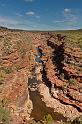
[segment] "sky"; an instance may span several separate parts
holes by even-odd
[[[78,29],[82,28],[82,0],[0,0],[0,26],[4,26],[10,28],[20,29],[31,30],[59,30]]]

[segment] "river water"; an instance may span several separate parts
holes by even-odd
[[[62,121],[60,120],[66,121],[67,119],[61,114],[53,111],[55,110],[51,108],[46,106],[45,102],[42,101],[42,97],[38,91],[39,90],[32,90],[30,89],[32,88],[36,88],[38,83],[40,82],[36,80],[38,79],[37,78],[35,72],[32,76],[32,78],[29,78],[28,83],[28,84],[31,88],[29,88],[29,95],[31,100],[33,104],[33,109],[31,113],[31,118],[32,118],[37,121],[38,121],[42,120],[44,116],[50,114],[55,121]],[[35,60],[36,62],[38,63],[42,63],[41,56],[42,56],[38,49],[37,48],[38,56],[37,54]],[[35,69],[39,67],[37,65]],[[40,60],[38,61],[37,62],[36,60]]]
[[[30,96],[31,101],[32,99],[33,105],[33,109],[31,115],[31,117],[35,119],[37,121],[38,121],[42,120],[44,116],[50,114],[52,117],[54,121],[61,121],[61,120],[65,121],[68,120],[64,117],[63,116],[62,114],[55,112],[54,111],[52,108],[48,107],[46,107],[46,104],[42,101],[41,96],[38,91],[31,91],[29,92]]]

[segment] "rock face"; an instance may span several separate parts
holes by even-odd
[[[80,115],[82,111],[82,94],[81,90],[82,86],[82,73],[81,69],[82,61],[82,50],[78,47],[75,46],[75,47],[68,43],[68,40],[67,42],[65,37],[63,40],[61,35],[60,34],[61,38],[59,39],[58,40],[59,34],[58,36],[54,36],[50,34],[47,34],[47,39],[45,44],[43,45],[42,43],[40,46],[40,50],[41,48],[42,52],[46,53],[41,59],[43,62],[43,70],[41,71],[42,77],[41,81],[42,80],[48,88],[50,92],[51,95],[55,100],[60,101],[61,105],[59,105],[58,110],[66,114],[63,114],[63,115],[68,117],[68,112],[72,112],[70,113],[70,117],[74,118]],[[41,95],[43,95],[44,99],[44,100],[49,107],[51,103],[48,104],[47,98],[45,97],[48,97],[47,90],[46,89],[44,94],[44,90],[47,87],[43,86],[43,91],[40,85],[41,91]],[[63,104],[63,107],[68,106],[65,110],[61,107]],[[56,106],[55,102],[54,101],[53,104],[55,104],[55,108]],[[59,109],[62,108],[61,110]]]
[[[30,118],[30,114],[32,110],[32,102],[30,101],[28,87],[28,79],[29,71],[32,67],[33,62],[34,64],[33,58],[34,60],[32,53],[33,53],[32,48],[33,46],[28,45],[29,43],[28,38],[31,38],[26,34],[28,33],[22,32],[23,33],[19,32],[14,32],[7,30],[3,30],[3,34],[2,36],[2,31],[0,31],[0,100],[6,99],[8,103],[8,105],[7,105],[10,110],[11,114],[11,118],[12,124],[27,123],[27,119],[28,121]],[[25,36],[26,39],[23,39],[21,35]],[[28,51],[31,52],[31,56],[28,52]],[[32,60],[30,63],[29,59]],[[27,43],[26,41],[27,39]]]
[[[42,99],[45,103],[47,107],[50,107],[54,109],[54,112],[56,112],[60,113],[65,117],[72,119],[82,114],[82,49],[76,45],[72,44],[67,40],[66,36],[61,36],[61,34],[46,32],[34,32],[16,31],[5,29],[0,29],[0,99],[3,100],[4,98],[7,99],[8,103],[8,108],[9,108],[11,112],[12,124],[26,124],[27,122],[30,118],[30,114],[33,108],[33,105],[29,95],[29,89],[34,91],[37,90],[42,97]],[[36,57],[39,52],[40,63],[36,61]],[[33,87],[28,88],[29,82],[29,78],[30,80],[30,86],[32,86]],[[37,53],[36,48],[38,48],[38,52]],[[39,82],[37,85],[37,81]]]
[[[65,104],[60,102],[60,100],[56,99],[54,99],[57,98],[55,95],[55,98],[54,98],[52,97],[51,96],[49,92],[48,86],[47,88],[46,85],[42,84],[40,84],[39,87],[39,91],[42,96],[42,102],[43,100],[46,104],[46,106],[54,109],[54,114],[56,112],[60,113],[65,117],[71,120],[75,119],[75,118],[80,116],[81,114],[82,113],[78,112],[78,110],[72,106],[68,104],[68,105]]]

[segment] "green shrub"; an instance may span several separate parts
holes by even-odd
[[[11,54],[12,50],[12,43],[11,45],[10,39],[6,38],[4,41],[4,49],[3,47],[4,52],[3,55],[7,55]]]
[[[66,93],[67,93],[67,89],[68,83],[66,84],[64,84],[62,88],[63,92]]]
[[[77,80],[76,82],[76,79],[72,78],[70,78],[68,82],[70,85],[75,84],[76,84]]]
[[[8,108],[0,107],[0,124],[9,124],[10,120],[10,114],[8,110],[6,109]]]
[[[5,67],[4,70],[6,74],[10,74],[12,71],[12,67]]]
[[[64,78],[64,73],[61,73],[60,78],[62,81]]]
[[[17,70],[18,72],[21,68],[21,66],[17,64],[18,65],[15,65],[16,72]]]
[[[0,75],[0,85],[3,84],[5,77],[2,75]]]
[[[24,57],[26,53],[26,49],[25,48],[26,46],[24,42],[22,41],[18,41],[17,44],[17,49],[20,54],[21,58],[25,58]]]
[[[49,113],[47,116],[46,114],[43,118],[43,121],[48,121],[46,122],[50,121],[53,121],[53,119],[51,115]]]
[[[8,103],[8,100],[6,98],[2,98],[4,99],[0,100],[0,107],[7,107]]]
[[[7,108],[7,99],[3,99],[1,100],[0,101],[0,124],[9,124],[10,120],[10,113],[8,109]]]

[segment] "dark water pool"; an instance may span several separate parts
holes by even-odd
[[[54,111],[52,108],[48,107],[46,107],[45,103],[42,101],[41,96],[38,91],[31,91],[29,92],[30,96],[31,101],[32,99],[33,105],[33,109],[31,115],[31,117],[35,119],[37,121],[41,120],[41,118],[42,120],[44,116],[48,114],[50,114],[53,118],[55,121],[62,121],[60,120],[66,121],[67,120],[62,114],[55,112]]]
[[[37,53],[38,54],[34,56],[37,56],[35,57],[35,61],[39,63],[42,63],[41,57],[45,55],[45,53],[43,53],[41,49],[37,47],[36,49]]]
[[[38,121],[42,120],[44,116],[50,114],[52,116],[55,121],[62,121],[60,120],[66,121],[67,120],[62,114],[55,112],[54,111],[52,108],[48,107],[46,107],[46,104],[42,101],[41,97],[42,99],[42,97],[37,90],[35,91],[31,91],[29,88],[29,95],[31,100],[33,104],[33,109],[31,115],[32,118],[34,118],[34,120]],[[43,54],[39,48],[37,48],[36,47],[37,53],[35,60],[37,62],[42,63],[41,57],[43,56],[41,55],[45,55],[44,52]],[[34,76],[31,80],[29,77],[28,84],[28,86],[29,84],[32,88],[34,84],[35,86],[38,82],[36,78],[35,73],[32,75]]]

